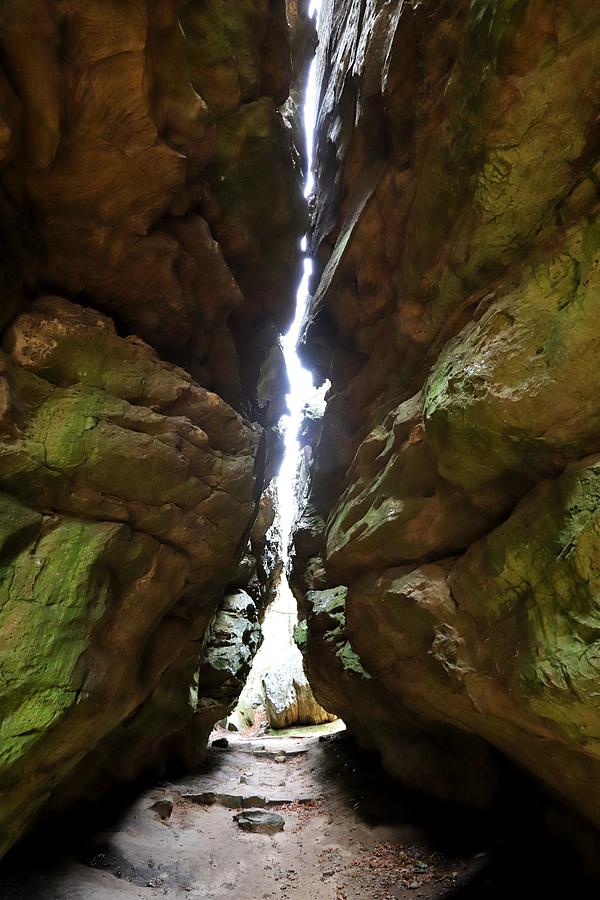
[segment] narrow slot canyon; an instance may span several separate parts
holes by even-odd
[[[2,0],[0,12],[0,900],[140,900],[245,896],[252,900],[486,900],[594,896],[600,880],[600,460],[600,7],[586,0],[14,0]]]

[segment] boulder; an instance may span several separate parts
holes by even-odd
[[[247,832],[272,835],[284,830],[285,819],[279,814],[262,809],[249,809],[233,817],[239,828]]]
[[[254,657],[262,642],[262,634],[258,619],[258,611],[252,598],[242,589],[225,596],[205,636],[203,649],[200,658],[194,686],[194,716],[188,732],[189,740],[197,745],[196,758],[200,755],[215,724],[221,720],[226,720],[236,705],[249,673]],[[226,737],[211,742],[213,747],[224,747],[228,745]]]
[[[155,801],[149,808],[163,821],[168,820],[171,816],[174,807],[174,803],[169,797]]]
[[[266,674],[261,680],[268,721],[271,728],[279,730],[304,725],[318,725],[335,720],[337,716],[330,714],[317,702],[304,672],[300,654],[291,647],[289,656]]]

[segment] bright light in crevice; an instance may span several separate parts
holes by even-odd
[[[307,257],[304,261],[303,276],[297,292],[295,317],[289,330],[283,339],[283,349],[290,385],[290,392],[287,397],[289,412],[285,426],[285,451],[283,461],[277,481],[282,541],[284,559],[287,559],[287,549],[295,512],[295,484],[299,455],[299,447],[297,436],[302,421],[304,405],[314,398],[316,393],[310,372],[303,368],[297,352],[297,345],[309,298],[309,283],[313,268],[313,261]],[[317,109],[317,82],[316,59],[313,59],[309,72],[303,116],[308,166],[304,192],[306,198],[311,196],[314,185],[314,139]],[[312,16],[318,15],[321,0],[312,0],[309,11]],[[302,240],[301,248],[304,253],[307,247],[307,237]]]
[[[295,317],[289,330],[282,340],[290,387],[290,392],[287,398],[289,413],[285,421],[285,450],[282,465],[276,481],[280,516],[279,524],[282,542],[282,554],[286,564],[288,556],[288,545],[296,509],[295,484],[299,459],[299,445],[297,437],[306,403],[324,395],[326,388],[315,391],[310,373],[302,367],[296,348],[309,299],[309,280],[312,273],[313,261],[305,257],[303,276],[297,292]],[[266,672],[300,657],[300,652],[293,641],[293,628],[297,621],[296,605],[284,571],[279,587],[277,596],[267,611],[262,627],[264,641],[254,660],[252,668],[239,702],[240,710],[261,701],[261,679]],[[308,199],[314,187],[313,164],[314,135],[317,107],[316,61],[312,61],[309,73],[303,114],[308,166],[304,194]],[[309,13],[313,16],[318,15],[321,0],[312,0]],[[306,236],[301,243],[302,252],[306,252],[307,242]]]

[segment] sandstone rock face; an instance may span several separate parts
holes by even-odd
[[[329,713],[317,702],[302,667],[302,661],[297,649],[293,648],[290,657],[270,671],[261,679],[267,716],[270,727],[274,729],[284,729],[296,726],[306,726],[323,724],[335,720],[336,716]]]
[[[0,9],[0,280],[2,290],[0,379],[0,853],[6,850],[44,807],[103,790],[115,778],[130,778],[174,755],[189,763],[202,749],[203,724],[197,721],[197,698],[213,687],[201,681],[219,654],[215,647],[230,641],[233,679],[240,678],[259,637],[259,617],[277,576],[277,549],[269,537],[271,499],[264,491],[276,465],[281,442],[277,427],[286,390],[278,336],[290,318],[299,264],[298,242],[305,227],[300,155],[294,145],[293,108],[310,29],[294,3],[288,17],[284,0],[248,0],[244,3],[96,0],[8,0]]]
[[[197,676],[198,699],[196,703],[194,732],[198,736],[200,747],[203,747],[215,723],[224,718],[232,711],[243,688],[253,660],[262,640],[257,608],[252,599],[244,590],[226,595],[206,634]]]
[[[297,525],[294,585],[306,622],[305,667],[319,701],[342,717],[365,743],[380,750],[387,768],[410,783],[462,801],[489,802],[498,788],[499,756],[508,757],[595,825],[600,825],[600,726],[597,711],[600,605],[598,588],[600,499],[597,483],[600,445],[599,370],[600,220],[598,115],[600,111],[600,8],[583,0],[404,2],[326,0],[321,18],[320,77],[314,241],[319,271],[303,339],[305,357],[332,385],[321,431],[312,449],[312,489]]]

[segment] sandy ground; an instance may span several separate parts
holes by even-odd
[[[193,900],[239,896],[251,900],[335,900],[411,898],[513,898],[534,896],[518,871],[521,860],[504,863],[486,850],[484,833],[456,841],[461,825],[447,814],[432,827],[433,809],[415,809],[414,800],[406,798],[377,771],[371,758],[358,753],[344,733],[319,739],[315,734],[304,737],[246,739],[230,735],[228,748],[211,750],[204,772],[144,792],[101,832],[81,833],[71,857],[61,857],[41,843],[30,843],[0,871],[0,897],[13,900],[149,900],[165,897]],[[242,832],[233,817],[241,804],[278,811],[285,819],[285,829],[274,836]],[[173,802],[172,812],[164,820],[153,805],[162,799]],[[544,887],[544,897],[555,895]]]

